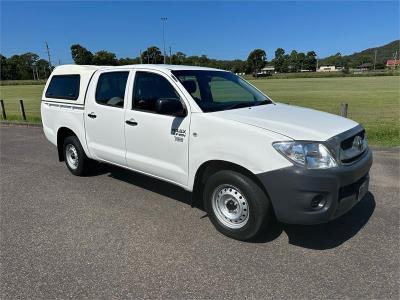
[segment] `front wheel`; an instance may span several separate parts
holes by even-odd
[[[205,184],[204,197],[204,201],[205,207],[211,221],[218,231],[229,237],[239,240],[248,240],[254,237],[262,231],[268,223],[270,219],[272,209],[268,198],[263,190],[250,178],[235,171],[226,170],[217,172],[210,177]]]

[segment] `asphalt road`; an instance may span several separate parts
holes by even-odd
[[[64,299],[69,298],[242,298],[263,299],[268,298],[399,298],[399,150],[375,150],[371,179],[370,193],[351,211],[339,219],[325,225],[304,227],[276,224],[257,241],[250,243],[240,242],[224,237],[215,230],[202,210],[190,207],[188,193],[169,184],[115,167],[100,165],[92,176],[81,178],[72,176],[63,163],[58,162],[55,148],[46,141],[40,128],[1,127],[1,199],[0,203],[1,231],[1,254],[0,295],[1,299],[22,298]]]

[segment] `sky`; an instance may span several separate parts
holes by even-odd
[[[140,51],[154,44],[163,49],[162,17],[168,18],[165,28],[166,47],[171,46],[172,52],[181,51],[188,55],[206,55],[211,58],[224,59],[246,59],[250,51],[259,47],[266,51],[268,60],[273,59],[275,48],[282,47],[288,52],[294,49],[303,52],[314,50],[320,58],[340,52],[344,55],[369,48],[383,45],[399,38],[399,1],[245,1],[181,1],[175,2],[97,1],[0,1],[1,27],[0,52],[7,57],[31,51],[46,59],[45,42],[47,40],[54,65],[72,63],[70,48],[72,44],[78,43],[94,53],[100,50],[107,50],[115,53],[119,57],[137,57]]]

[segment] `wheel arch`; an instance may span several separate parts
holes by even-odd
[[[67,138],[69,136],[76,136],[80,142],[82,145],[82,143],[79,139],[78,135],[72,130],[70,128],[64,127],[60,127],[57,131],[57,143],[58,157],[60,162],[65,160],[64,159],[63,148],[63,143],[66,137]]]
[[[203,196],[204,186],[207,178],[213,174],[218,171],[225,170],[230,170],[235,171],[244,175],[248,177],[254,181],[264,192],[269,199],[269,195],[266,189],[258,177],[252,172],[246,168],[238,164],[229,161],[219,160],[210,160],[201,164],[197,170],[194,179],[192,194],[192,206],[202,206],[202,202]]]

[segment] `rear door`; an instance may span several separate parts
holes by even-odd
[[[88,94],[86,98],[85,113],[86,138],[88,147],[91,154],[94,158],[125,166],[126,165],[125,152],[124,120],[126,101],[126,87],[130,72],[123,70],[117,70],[115,71],[105,71],[95,74],[92,82],[93,86],[88,89]]]
[[[190,109],[188,103],[185,103],[184,97],[177,86],[174,81],[164,74],[156,71],[136,71],[134,80],[133,91],[130,96],[132,98],[130,106],[127,108],[125,117],[126,157],[128,166],[136,170],[177,183],[184,186],[187,185],[188,165],[188,155],[190,116]],[[173,98],[182,102],[188,111],[187,117],[179,117],[171,115],[162,115],[157,113],[155,109],[155,102],[160,98]]]

